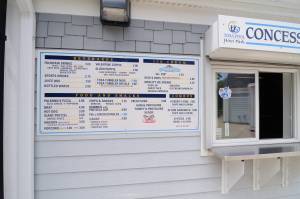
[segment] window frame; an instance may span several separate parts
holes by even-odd
[[[230,66],[219,66],[214,65],[212,69],[212,87],[213,91],[212,102],[212,126],[213,130],[211,138],[212,142],[212,147],[219,146],[249,145],[258,144],[266,144],[289,143],[300,142],[299,133],[298,129],[300,122],[298,114],[299,110],[299,106],[297,100],[300,100],[299,93],[299,69],[295,68],[288,68],[266,67],[252,67]],[[222,73],[230,73],[251,74],[255,74],[255,138],[246,138],[226,139],[216,140],[217,132],[217,91],[216,93],[217,87],[216,75],[221,72]],[[293,127],[292,125],[293,133],[293,138],[266,139],[259,139],[259,91],[259,72],[285,73],[290,73],[294,74],[293,83],[293,114]]]

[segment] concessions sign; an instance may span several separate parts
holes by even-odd
[[[219,47],[231,48],[246,49],[280,52],[295,53],[300,53],[300,25],[298,24],[282,22],[274,21],[245,18],[238,17],[226,16],[220,15],[218,21],[218,31]]]

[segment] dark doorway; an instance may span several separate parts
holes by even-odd
[[[2,166],[0,173],[0,198],[4,198],[4,185],[3,166],[3,106],[4,86],[4,63],[5,47],[6,35],[5,37],[6,18],[7,0],[0,0],[0,104],[1,102],[0,109],[0,126],[1,130],[0,135],[0,144],[1,152],[0,150],[1,155],[0,162]]]
[[[259,73],[259,109],[260,117],[259,121],[260,139],[283,138],[283,75],[280,73]]]

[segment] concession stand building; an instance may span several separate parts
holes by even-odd
[[[0,37],[5,39],[4,67],[3,116],[3,163],[4,199],[225,199],[254,198],[263,199],[272,198],[295,199],[300,197],[300,9],[300,2],[293,0],[215,0],[130,0],[7,0],[5,35]]]

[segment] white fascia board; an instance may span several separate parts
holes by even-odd
[[[289,2],[282,4],[271,4],[266,5],[258,0],[251,2],[246,1],[220,0],[211,1],[209,0],[131,0],[132,9],[132,13],[131,17],[135,19],[156,20],[160,21],[163,17],[164,21],[201,24],[211,25],[215,20],[216,16],[220,14],[225,15],[230,15],[246,17],[268,19],[300,23],[300,1],[298,7]],[[100,16],[100,1],[98,0],[32,0],[36,12],[66,14],[92,16]],[[23,7],[31,4],[25,3],[24,5],[23,0],[18,0]],[[24,2],[31,2],[31,0],[24,0]],[[30,9],[30,5],[26,7]]]

